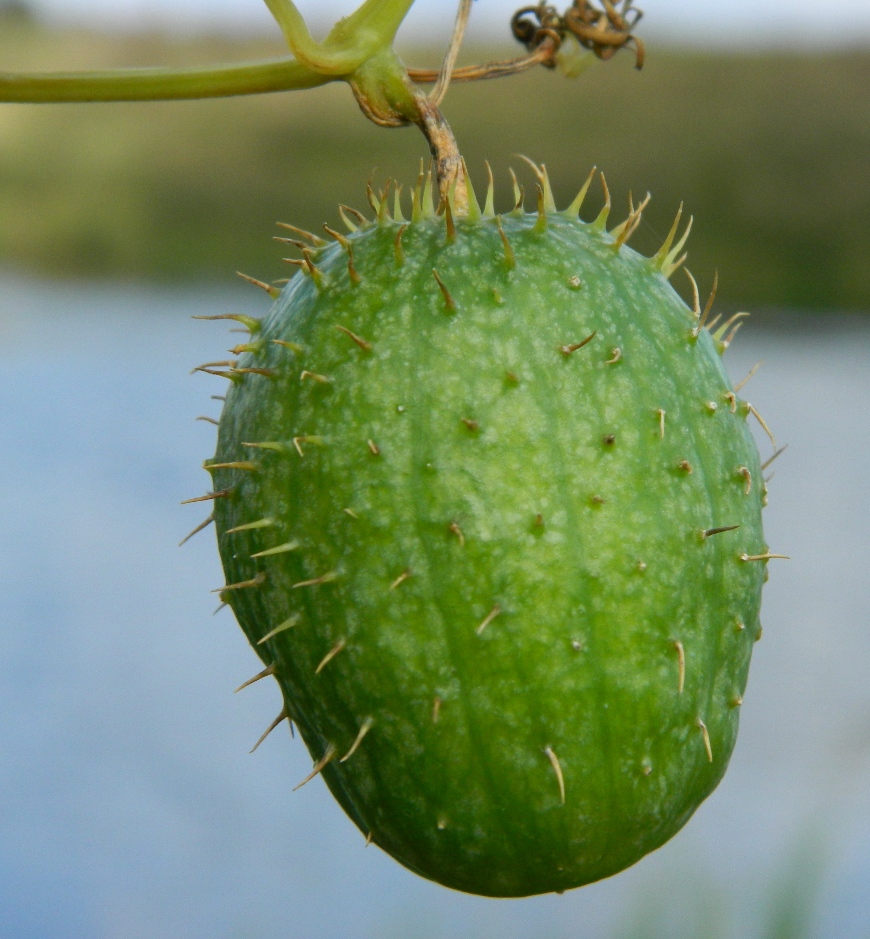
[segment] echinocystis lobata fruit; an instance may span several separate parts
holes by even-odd
[[[417,184],[410,221],[373,193],[374,221],[343,211],[351,233],[326,241],[304,233],[300,266],[262,322],[238,317],[252,333],[225,374],[230,380],[213,463],[215,520],[227,585],[221,593],[283,694],[285,717],[295,724],[332,794],[367,837],[413,871],[453,888],[488,896],[513,897],[570,889],[615,874],[662,844],[682,826],[722,777],[734,745],[768,557],[760,520],[764,489],[759,456],[746,422],[751,406],[737,398],[719,360],[727,339],[706,329],[699,303],[689,309],[667,281],[683,259],[677,223],[658,254],[647,259],[625,246],[643,207],[608,232],[607,208],[590,224],[577,218],[583,194],[564,212],[556,211],[546,174],[539,168],[539,211],[493,215],[491,194],[482,213],[472,194],[467,215],[431,205],[431,184]]]

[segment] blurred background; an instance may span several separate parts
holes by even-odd
[[[279,731],[251,758],[247,751],[280,707],[277,691],[263,683],[235,697],[230,692],[258,667],[228,611],[211,616],[221,575],[210,533],[175,545],[209,511],[176,503],[205,491],[214,429],[194,417],[218,414],[219,380],[187,372],[228,347],[224,326],[191,322],[191,315],[265,311],[257,291],[237,284],[236,269],[269,280],[287,275],[273,236],[276,219],[313,229],[336,220],[340,201],[363,208],[366,179],[412,181],[425,148],[417,130],[381,131],[362,118],[346,87],[223,101],[118,105],[0,105],[0,401],[0,605],[0,939],[682,939],[869,939],[870,925],[870,513],[870,7],[865,0],[730,2],[647,0],[641,34],[650,54],[641,74],[626,53],[572,82],[546,71],[451,90],[444,108],[480,186],[488,158],[500,183],[499,208],[509,206],[507,166],[522,152],[548,164],[559,199],[567,203],[594,163],[606,171],[617,206],[649,190],[654,199],[632,244],[647,253],[658,246],[681,201],[696,219],[689,264],[704,290],[720,270],[720,309],[755,312],[726,358],[735,382],[764,359],[747,392],[789,450],[775,465],[766,525],[770,545],[794,559],[772,566],[738,747],[725,781],[675,840],[622,876],[560,897],[498,902],[462,896],[422,881],[364,842],[319,782],[289,792],[311,767],[302,745]],[[0,71],[241,61],[284,53],[279,33],[258,0],[0,0]],[[402,34],[401,53],[414,66],[439,63],[455,11],[447,0],[418,0]],[[463,62],[519,54],[507,28],[515,3],[477,0]],[[298,5],[320,31],[355,4],[309,0]]]

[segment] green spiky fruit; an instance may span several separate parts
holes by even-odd
[[[412,871],[456,889],[508,898],[573,888],[618,872],[670,839],[719,782],[732,752],[759,612],[767,555],[760,519],[764,488],[757,451],[745,421],[751,408],[736,397],[721,364],[722,336],[712,336],[667,282],[682,247],[672,235],[655,258],[644,258],[624,245],[639,213],[615,230],[555,209],[544,175],[538,213],[497,216],[476,209],[458,218],[448,205],[436,214],[418,186],[410,224],[388,213],[386,197],[374,201],[378,215],[328,245],[311,237],[303,262],[262,323],[246,322],[253,334],[233,366],[213,464],[217,532],[227,583],[222,594],[282,691],[286,716],[296,724],[326,784],[364,834]]]

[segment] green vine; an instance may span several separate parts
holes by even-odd
[[[522,8],[512,18],[513,35],[528,48],[528,55],[514,59],[458,69],[454,68],[473,0],[460,0],[452,41],[440,70],[408,69],[393,50],[396,34],[415,0],[365,0],[355,12],[339,21],[322,42],[316,42],[293,0],[263,0],[283,33],[292,57],[211,68],[135,68],[62,73],[0,73],[0,103],[37,103],[195,99],[310,89],[336,80],[349,83],[365,115],[381,126],[393,127],[416,123],[424,133],[432,151],[442,197],[457,183],[456,204],[460,212],[466,203],[459,172],[461,161],[454,137],[438,108],[451,81],[472,81],[514,74],[537,65],[560,67],[565,74],[578,75],[595,57],[606,60],[621,48],[634,44],[639,68],[643,61],[643,47],[631,32],[640,15],[627,0],[617,9],[612,0],[601,0],[601,10],[587,0],[576,0],[563,16],[546,3]],[[423,94],[420,84],[435,83],[431,95]]]

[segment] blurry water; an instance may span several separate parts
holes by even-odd
[[[0,939],[551,939],[643,935],[629,926],[656,906],[669,926],[651,934],[677,936],[677,922],[701,918],[688,934],[714,936],[720,909],[732,911],[732,936],[754,937],[770,886],[797,849],[827,864],[814,936],[847,939],[870,936],[870,554],[867,534],[870,467],[870,322],[821,316],[809,323],[786,318],[746,328],[728,358],[733,377],[740,378],[759,357],[767,362],[747,391],[790,451],[777,464],[766,523],[771,547],[792,555],[792,562],[772,562],[764,609],[765,635],[756,652],[737,750],[726,780],[674,842],[624,875],[570,894],[522,901],[487,901],[446,891],[407,872],[362,839],[318,781],[290,793],[312,764],[300,744],[281,730],[252,757],[246,752],[281,707],[276,687],[264,682],[235,697],[231,693],[259,664],[227,612],[211,617],[217,601],[208,591],[222,582],[211,533],[177,549],[177,541],[210,510],[177,504],[209,487],[199,463],[212,453],[214,427],[192,418],[218,412],[219,379],[187,374],[193,364],[222,355],[226,324],[193,324],[190,314],[257,310],[257,298],[229,287],[225,295],[39,285],[0,280],[0,519]]]

